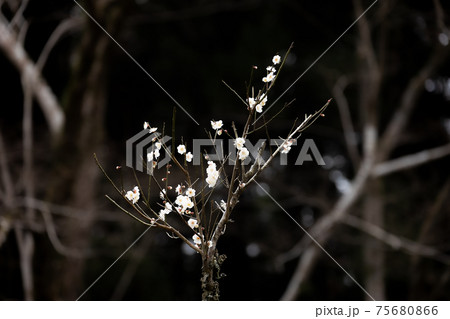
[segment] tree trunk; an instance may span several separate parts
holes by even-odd
[[[216,281],[225,275],[220,272],[220,268],[226,257],[225,255],[219,255],[216,249],[203,254],[202,259],[202,275],[201,279],[202,295],[202,301],[218,301],[220,296],[219,292],[219,283],[220,282]]]
[[[71,79],[62,102],[68,119],[61,142],[56,151],[55,162],[52,175],[54,179],[48,193],[48,198],[50,202],[56,203],[78,208],[83,212],[82,223],[75,223],[71,220],[65,220],[59,221],[59,228],[63,230],[61,238],[68,246],[74,246],[81,251],[86,251],[90,243],[91,228],[93,223],[92,213],[96,202],[99,173],[92,156],[101,146],[104,129],[104,117],[107,100],[107,75],[108,51],[114,43],[96,24],[86,17],[86,24],[78,50],[75,55],[75,62]],[[75,300],[86,287],[83,277],[85,258],[60,258],[56,269],[48,270],[56,273],[48,275],[54,279],[49,299]],[[109,0],[100,2],[86,1],[84,7],[92,16],[112,34],[117,27],[121,10]]]
[[[365,287],[375,300],[379,301],[386,300],[385,291],[385,283],[384,279],[385,275],[385,258],[383,246],[384,244],[380,241],[371,237],[366,237],[364,244],[364,251],[363,258],[364,268],[366,272],[365,279]],[[380,181],[376,180],[372,180],[368,185],[364,202],[363,216],[364,220],[379,227],[384,228],[383,202],[382,198]],[[366,300],[373,300],[367,296],[366,296]]]

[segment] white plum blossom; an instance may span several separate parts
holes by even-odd
[[[215,163],[212,161],[208,161],[208,168],[206,169],[206,173],[209,175],[215,172],[217,169],[216,163]]]
[[[172,205],[171,204],[167,202],[165,205],[165,209],[170,212],[173,210],[172,207]]]
[[[272,72],[276,72],[276,69],[272,66],[268,66],[266,69],[267,71]]]
[[[217,182],[219,175],[219,174],[217,171],[213,174],[208,175],[207,179],[206,177],[206,182],[207,182],[209,187],[211,188],[215,186]]]
[[[185,145],[181,144],[177,146],[177,150],[179,154],[184,155],[182,154],[186,153],[186,149]]]
[[[194,241],[195,244],[197,245],[201,245],[201,238],[196,234],[195,233],[192,237]]]
[[[176,199],[175,204],[178,205],[177,210],[180,213],[182,213],[186,211],[186,209],[191,208],[194,206],[194,205],[190,198],[187,196],[182,195],[178,195]]]
[[[239,154],[239,159],[243,161],[244,160],[249,156],[249,152],[247,148],[244,147],[240,149]]]
[[[253,109],[255,106],[256,102],[254,98],[250,98],[249,96],[248,101],[250,109]]]
[[[186,160],[187,162],[191,162],[193,158],[193,154],[191,152],[187,152],[189,153],[186,153]]]
[[[160,142],[156,142],[155,145],[156,149],[159,150],[161,149],[162,145]]]
[[[160,198],[164,200],[165,199],[166,191],[164,188],[161,192],[160,190]]]
[[[263,107],[264,107],[267,101],[267,96],[268,95],[264,94],[259,98],[259,102],[256,106],[256,110],[259,114],[260,113],[263,111]]]
[[[185,207],[191,209],[189,208],[193,208],[194,204],[191,199],[188,198],[185,203]]]
[[[176,193],[180,195],[182,194],[182,187],[179,183],[175,189]]]
[[[186,191],[186,196],[190,197],[194,197],[196,192],[193,188],[188,188]]]
[[[219,177],[219,173],[217,170],[216,165],[214,162],[210,161],[208,161],[208,168],[206,169],[207,175],[206,182],[207,182],[209,187],[211,188],[215,186],[217,181]]]
[[[275,65],[280,63],[281,59],[280,55],[275,55],[272,60],[273,64]]]
[[[259,100],[259,104],[262,106],[266,106],[265,105],[267,101],[267,94],[266,96],[265,94],[261,96]]]
[[[223,124],[222,120],[216,121],[211,120],[210,123],[211,121],[211,125],[214,130],[218,130],[222,128]]]
[[[147,153],[147,161],[149,162],[153,161],[154,156],[153,153],[154,152],[151,152]]]
[[[243,148],[245,143],[245,139],[240,137],[238,138],[234,141],[234,143],[235,147],[239,150]]]
[[[125,196],[126,198],[134,204],[139,200],[140,196],[140,192],[138,187],[136,185],[133,189],[133,190],[127,192]]]
[[[206,182],[207,182],[209,187],[211,188],[214,187],[217,181],[218,180],[210,175],[206,178]]]
[[[160,153],[159,149],[155,149],[153,152],[155,160],[156,158],[157,160],[160,155]]]
[[[188,224],[192,229],[197,228],[198,228],[198,221],[196,219],[192,219],[192,218],[188,220]]]
[[[165,221],[165,216],[169,214],[170,214],[171,210],[165,209],[161,209],[163,210],[160,210],[159,216],[161,220]]]
[[[289,153],[289,152],[291,149],[291,147],[294,142],[294,141],[292,138],[291,140],[287,140],[282,144],[282,148],[281,153],[285,154]]]
[[[177,197],[175,201],[175,205],[176,204],[180,206],[183,206],[183,204],[185,201],[186,196],[181,195],[177,196]]]
[[[270,82],[274,80],[275,76],[273,72],[271,72],[265,77],[264,77],[262,81],[266,83]]]
[[[144,129],[149,129],[149,133],[153,133],[153,132],[157,131],[157,128],[151,128],[150,124],[148,122],[144,122],[144,126],[143,124]]]

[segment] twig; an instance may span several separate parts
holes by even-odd
[[[46,63],[49,56],[51,52],[55,46],[61,39],[65,34],[71,31],[80,26],[81,18],[70,18],[62,21],[55,29],[48,40],[43,49],[36,63],[36,68],[41,71]]]
[[[392,160],[381,163],[375,166],[372,172],[372,176],[376,177],[380,177],[400,171],[412,168],[446,156],[450,155],[450,144],[448,144],[443,146],[431,149],[426,150],[413,154],[408,155]]]
[[[4,191],[4,202],[7,207],[12,207],[13,203],[14,193],[14,189],[12,180],[8,165],[7,153],[2,134],[0,130],[0,169]]]
[[[344,138],[346,143],[346,147],[350,158],[355,168],[359,165],[361,159],[358,151],[356,145],[355,131],[353,125],[349,108],[348,101],[344,93],[344,89],[348,84],[348,80],[346,76],[341,76],[333,87],[332,90],[336,103],[338,107],[340,118],[344,133]]]
[[[397,236],[388,232],[374,224],[367,222],[354,216],[348,215],[343,220],[344,223],[360,230],[383,242],[396,250],[403,250],[412,255],[417,255],[433,259],[450,266],[450,256],[445,254],[434,248],[429,246],[423,245],[408,239]]]
[[[223,80],[222,79],[222,83],[236,95],[242,103],[248,107],[248,106],[247,102],[243,99],[242,98],[236,91]]]

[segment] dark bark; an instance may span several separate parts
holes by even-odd
[[[54,178],[49,189],[47,197],[50,202],[77,208],[84,212],[82,217],[83,223],[75,223],[65,220],[58,223],[61,230],[61,239],[68,246],[73,246],[82,251],[86,251],[90,243],[91,228],[93,223],[92,212],[95,206],[99,173],[92,156],[100,147],[104,134],[104,119],[107,100],[107,89],[108,51],[114,44],[104,32],[92,21],[87,16],[85,26],[76,54],[69,85],[63,98],[63,104],[68,120],[60,142],[56,149],[52,174]],[[53,282],[48,299],[56,299],[71,300],[76,299],[85,287],[83,276],[85,258],[71,258],[59,257],[59,261],[49,275]],[[120,20],[121,8],[112,1],[103,1],[99,2],[87,1],[83,6],[109,33],[114,35]]]
[[[201,279],[202,295],[202,301],[218,301],[220,296],[219,285],[219,279],[225,276],[225,275],[221,273],[221,264],[225,261],[226,257],[225,255],[219,255],[216,249],[215,251],[210,252],[203,254],[202,261],[202,275]]]

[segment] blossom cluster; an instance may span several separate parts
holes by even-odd
[[[140,196],[140,192],[138,186],[136,186],[132,189],[134,190],[128,191],[125,196],[125,197],[134,204],[139,200]]]
[[[206,169],[207,175],[206,182],[207,182],[209,187],[211,188],[215,186],[220,175],[217,169],[216,164],[212,161],[208,161],[208,168]]]
[[[234,142],[235,147],[239,150],[238,156],[241,161],[245,160],[249,155],[249,153],[248,149],[244,146],[245,144],[245,139],[241,137],[238,137]]]
[[[259,93],[257,97],[248,97],[247,101],[248,103],[249,109],[251,110],[255,109],[257,113],[262,113],[263,111],[263,107],[266,105],[267,101],[267,91],[266,93],[260,94]],[[268,83],[273,82],[276,76],[275,74],[277,70],[276,71],[275,65],[279,64],[281,60],[281,58],[279,55],[275,55],[272,60],[273,65],[271,65],[266,68],[267,74],[262,80],[264,83]]]
[[[187,162],[191,162],[193,158],[193,154],[191,152],[187,152],[185,145],[181,144],[177,146],[177,150],[180,155],[186,154],[185,155],[185,157]]]
[[[159,142],[157,142],[156,141],[154,150],[151,152],[147,153],[147,161],[149,162],[153,162],[153,165],[157,164],[154,161],[158,159],[160,155],[160,151],[162,147],[162,144]]]
[[[217,134],[220,135],[222,134],[222,128],[223,124],[222,120],[217,121],[211,120],[211,125],[214,130],[216,130]]]
[[[147,161],[152,163],[153,167],[156,167],[157,162],[156,161],[160,156],[160,152],[162,147],[162,143],[157,141],[157,137],[153,138],[153,142],[155,142],[153,149],[151,152],[147,153]],[[184,155],[187,162],[191,162],[193,158],[193,154],[191,152],[187,152],[186,147],[185,145],[181,144],[177,146],[177,150],[179,154]],[[148,122],[144,122],[144,129],[148,129],[149,133],[153,133],[157,131],[157,128],[152,128]]]
[[[178,206],[176,208],[177,212],[182,213],[190,213],[190,209],[194,208],[194,204],[191,198],[195,197],[195,190],[191,188],[188,188],[188,189],[185,194],[186,195],[178,195],[174,203]]]
[[[275,55],[272,60],[273,65],[272,66],[268,66],[266,69],[268,73],[267,74],[265,77],[263,77],[262,81],[266,83],[272,82],[275,78],[275,74],[276,70],[274,66],[275,65],[279,64],[281,60],[281,58],[279,55]]]
[[[160,210],[159,215],[160,219],[164,221],[165,221],[165,216],[171,213],[173,209],[171,204],[167,202],[166,201],[164,208]]]
[[[263,109],[262,109],[265,105],[267,102],[267,96],[266,94],[262,94],[259,98],[248,98],[248,101],[250,109],[256,108],[256,112],[261,113],[262,113]]]
[[[287,154],[291,149],[291,147],[295,140],[293,139],[289,139],[291,140],[287,140],[283,142],[282,147],[281,153]]]

